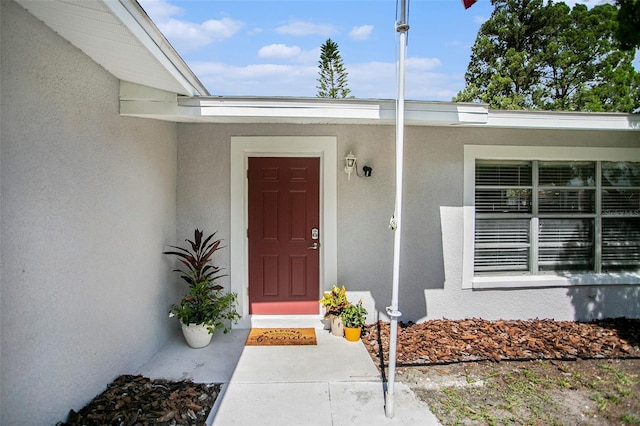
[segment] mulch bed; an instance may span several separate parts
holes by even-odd
[[[415,366],[474,361],[488,361],[549,359],[640,358],[640,319],[619,318],[586,323],[540,320],[521,321],[511,320],[490,321],[478,319],[456,320],[433,320],[422,323],[398,324],[397,366]],[[125,375],[119,377],[79,412],[71,411],[66,422],[58,425],[203,425],[221,389],[221,384],[195,384],[190,381],[151,380],[142,376]],[[362,339],[373,360],[383,373],[388,363],[389,323],[379,322],[365,327]],[[384,359],[381,359],[380,349],[384,350]]]
[[[220,391],[221,385],[196,384],[190,381],[151,380],[142,376],[122,375],[109,385],[105,391],[96,397],[86,406],[78,412],[71,410],[66,423],[57,423],[59,425],[204,425],[211,409]]]
[[[640,319],[619,318],[585,323],[536,319],[527,321],[511,320],[490,321],[479,319],[455,320],[432,320],[417,324],[413,323],[406,324],[398,323],[397,366],[444,364],[456,362],[547,359],[634,358],[640,358]],[[381,347],[385,357],[388,356],[389,338],[389,324],[381,321],[366,327],[363,331],[363,342],[378,367],[384,369],[388,364],[388,359],[381,360]]]

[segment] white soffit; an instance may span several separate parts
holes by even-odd
[[[188,96],[208,95],[207,91],[135,0],[90,0],[76,1],[54,0],[17,0],[18,3],[68,41],[86,54],[120,80],[127,81]]]

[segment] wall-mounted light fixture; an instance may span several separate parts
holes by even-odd
[[[350,180],[351,175],[354,171],[358,177],[362,177],[358,174],[357,165],[357,160],[355,155],[351,151],[345,158],[345,165],[344,170],[348,175],[348,180]],[[372,172],[372,168],[366,164],[363,168],[363,177],[371,177]]]
[[[345,158],[345,165],[344,170],[348,175],[348,180],[350,180],[351,174],[354,170],[356,162],[356,157],[351,151]]]

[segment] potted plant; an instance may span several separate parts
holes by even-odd
[[[351,304],[344,309],[341,314],[341,317],[344,327],[345,338],[349,341],[356,342],[360,339],[362,328],[365,324],[367,313],[367,311],[362,304],[362,299],[355,305]]]
[[[344,335],[344,331],[340,315],[345,308],[350,305],[346,296],[346,290],[344,285],[340,288],[334,285],[330,292],[325,292],[322,299],[318,302],[325,307],[325,316],[323,317],[330,319],[331,329],[331,333],[342,338]]]
[[[224,333],[230,332],[230,323],[236,323],[241,315],[236,311],[237,301],[237,294],[223,292],[223,287],[214,282],[225,275],[219,273],[222,269],[212,264],[212,258],[215,252],[220,249],[221,239],[214,240],[215,232],[203,239],[203,231],[195,229],[193,240],[186,240],[189,244],[186,248],[175,246],[169,246],[174,249],[162,253],[176,256],[186,270],[180,269],[173,270],[180,273],[182,279],[188,283],[189,291],[181,300],[179,304],[171,305],[170,316],[175,316],[180,320],[183,333],[189,345],[196,348],[205,347],[210,343],[213,333],[217,329],[222,329]]]

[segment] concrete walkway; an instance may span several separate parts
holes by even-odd
[[[353,425],[438,425],[437,420],[425,404],[418,400],[407,386],[396,382],[395,411],[393,419],[385,417],[383,383],[362,342],[353,343],[332,335],[326,330],[316,329],[317,346],[273,346],[269,347],[243,346],[249,330],[235,330],[229,334],[216,333],[211,344],[204,349],[190,349],[178,334],[137,373],[150,378],[190,379],[198,383],[225,383],[207,421],[207,425],[224,426],[228,425],[267,426],[311,425],[326,426]]]

